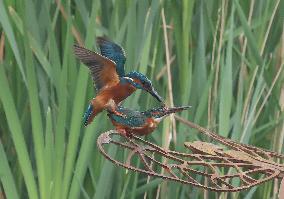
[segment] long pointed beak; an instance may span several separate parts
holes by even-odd
[[[171,114],[174,113],[189,109],[190,108],[192,107],[190,106],[180,106],[182,107],[178,107],[168,108],[165,109],[161,112],[160,112],[158,117],[161,118],[162,118]]]
[[[191,106],[179,106],[181,107],[165,108],[163,110],[159,110],[156,112],[154,113],[157,113],[153,116],[155,121],[155,122],[159,123],[163,118],[173,113],[179,112],[191,108]]]
[[[166,114],[169,114],[178,112],[189,109],[190,108],[192,107],[190,106],[180,106],[182,107],[177,107],[169,108],[166,110],[165,111]]]
[[[158,101],[163,103],[164,100],[163,99],[157,92],[153,87],[151,90],[148,90],[149,93],[158,100]]]

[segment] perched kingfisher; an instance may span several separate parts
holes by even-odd
[[[154,88],[150,80],[144,75],[136,71],[131,72],[125,75],[124,66],[126,59],[124,51],[122,47],[102,37],[97,37],[97,43],[101,49],[101,54],[96,53],[78,45],[74,45],[74,52],[78,59],[86,65],[90,70],[94,85],[97,90],[97,96],[92,99],[84,115],[83,121],[85,126],[86,126],[92,122],[93,118],[107,107],[112,109],[113,112],[119,115],[116,111],[116,105],[125,99],[130,95],[137,89],[141,89],[148,92],[158,100],[158,101],[163,103],[163,100]],[[109,103],[113,100],[116,103]]]
[[[140,136],[149,134],[154,131],[157,127],[157,126],[163,118],[173,113],[179,112],[190,108],[190,106],[185,106],[169,108],[163,106],[145,111],[139,112],[141,111],[132,110],[121,106],[117,106],[116,111],[117,112],[112,112],[110,109],[108,112],[108,116],[111,120],[117,131],[124,135],[129,137],[133,134]],[[121,115],[122,113],[124,116],[123,118]],[[118,112],[119,114],[116,113]]]

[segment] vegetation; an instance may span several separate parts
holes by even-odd
[[[14,199],[21,198],[43,199],[90,198],[164,198],[218,198],[220,194],[173,182],[164,182],[160,179],[151,178],[146,184],[147,177],[117,167],[102,157],[96,147],[96,138],[103,132],[112,128],[111,124],[104,113],[100,114],[88,128],[82,126],[82,117],[88,102],[95,94],[87,68],[76,60],[72,47],[74,43],[79,43],[91,49],[96,49],[95,42],[96,36],[106,35],[123,46],[127,54],[126,71],[137,70],[148,76],[168,105],[192,105],[192,109],[180,115],[185,118],[217,132],[222,135],[241,142],[281,152],[283,147],[284,127],[283,121],[284,99],[283,69],[284,53],[284,1],[276,0],[241,1],[235,0],[193,1],[163,0],[118,0],[114,1],[94,0],[44,0],[0,0],[0,148],[0,198]],[[185,126],[170,118],[164,121],[155,132],[146,138],[162,146],[177,150],[184,150],[183,142],[200,138]],[[269,198],[278,196],[272,181],[249,190],[231,194],[221,194],[222,198]],[[144,110],[158,105],[155,99],[139,90],[126,100],[124,106]]]

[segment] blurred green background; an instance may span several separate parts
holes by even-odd
[[[105,35],[123,46],[127,54],[126,71],[137,70],[147,75],[168,105],[191,105],[192,109],[179,115],[185,118],[219,133],[234,140],[281,152],[283,147],[284,127],[283,121],[284,99],[283,69],[284,55],[284,0],[252,0],[248,1],[228,0],[163,0],[61,0],[21,0],[0,0],[0,190],[0,198],[14,199],[21,198],[63,199],[70,198],[231,198],[276,198],[278,185],[271,181],[241,193],[228,194],[206,193],[202,189],[173,182],[164,182],[160,179],[152,178],[146,183],[147,177],[118,167],[103,158],[96,147],[96,138],[103,132],[112,128],[105,113],[100,114],[88,128],[82,126],[82,117],[89,100],[95,95],[87,68],[78,62],[73,53],[72,44],[78,43],[96,51],[95,37]],[[163,147],[182,151],[184,141],[197,140],[199,136],[190,132],[186,126],[167,118],[154,133],[146,138]],[[155,99],[141,91],[137,91],[124,102],[125,106],[142,110],[158,105]]]

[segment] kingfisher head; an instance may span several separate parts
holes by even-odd
[[[163,100],[162,98],[157,92],[154,88],[151,81],[144,75],[136,71],[134,71],[129,73],[124,77],[122,78],[124,82],[126,82],[130,84],[136,88],[136,89],[140,89],[144,90],[148,92],[160,102],[163,102]]]

